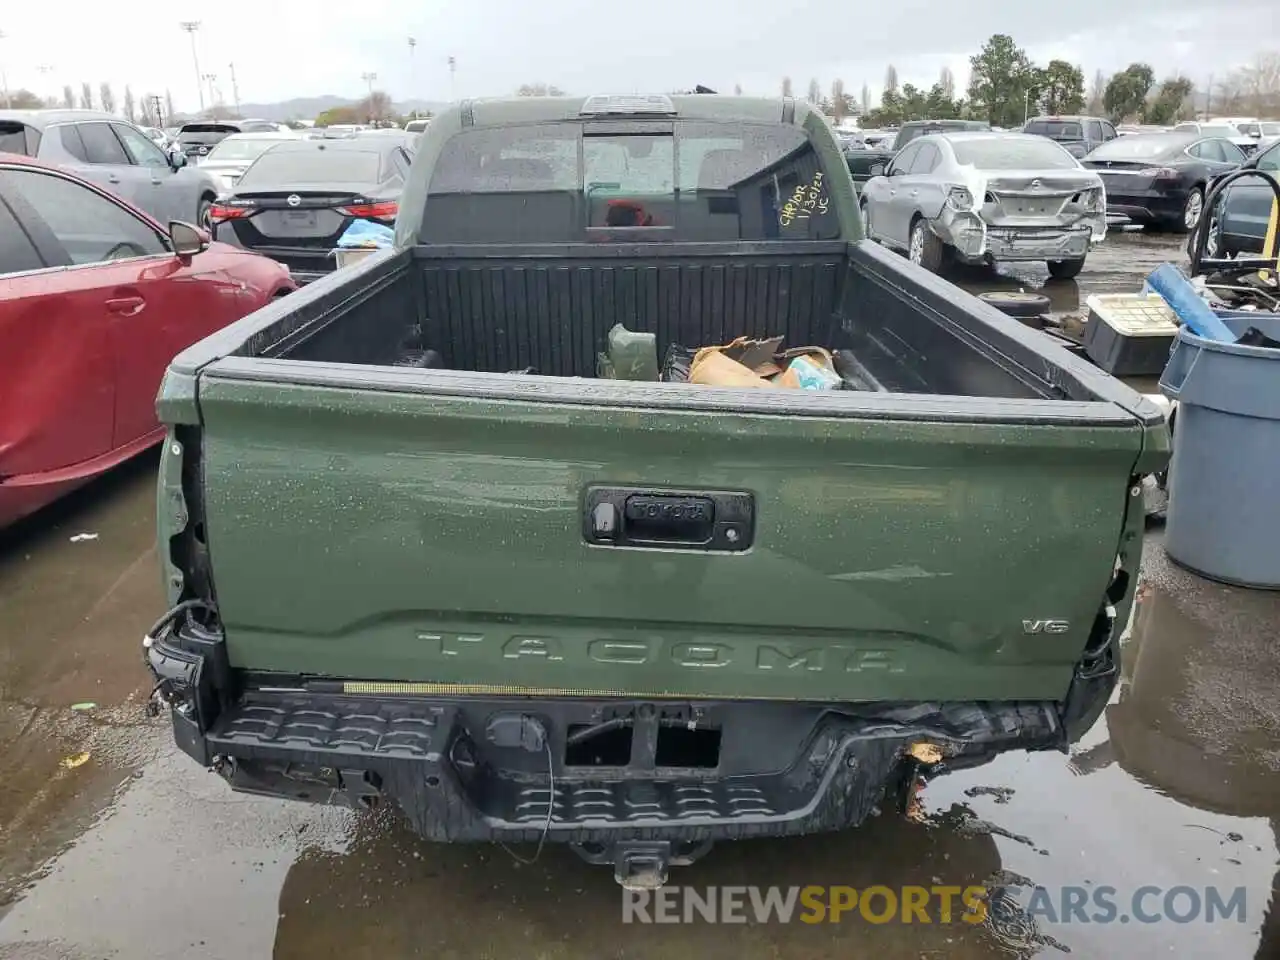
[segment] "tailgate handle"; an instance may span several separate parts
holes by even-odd
[[[592,487],[586,491],[583,534],[587,542],[596,545],[641,548],[687,549],[719,552],[740,552],[750,548],[754,533],[754,498],[750,494],[735,492],[678,492],[623,488]]]

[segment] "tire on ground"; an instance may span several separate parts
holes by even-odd
[[[1051,302],[1047,296],[1041,294],[1010,291],[995,291],[978,294],[979,299],[1011,317],[1024,318],[1038,317],[1050,312]]]

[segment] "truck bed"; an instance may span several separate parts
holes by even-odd
[[[668,865],[699,857],[713,839],[835,830],[912,796],[920,774],[979,764],[1006,750],[1065,748],[1096,720],[1112,689],[1142,543],[1141,475],[1164,466],[1168,437],[1156,407],[1066,350],[907,261],[861,239],[855,198],[825,118],[796,102],[696,96],[516,100],[459,105],[433,120],[403,197],[395,250],[373,254],[213,336],[173,360],[158,405],[169,432],[160,467],[158,535],[171,608],[144,643],[180,747],[242,790],[369,807],[390,800],[429,838],[565,841],[630,885],[661,885]],[[855,389],[734,388],[596,377],[597,359],[614,324],[656,335],[659,350],[720,345],[746,334],[849,353]],[[640,168],[659,140],[665,152],[633,186],[586,170],[587,149]],[[642,223],[611,220],[600,194],[647,212]],[[677,162],[683,142],[701,143],[697,175]],[[561,176],[531,155],[561,157]],[[704,242],[726,234],[756,241]]]
[[[1043,375],[1043,359],[1033,355],[1018,363],[1019,342],[1000,343],[999,330],[969,330],[947,301],[954,288],[939,293],[932,304],[904,298],[878,247],[808,242],[785,248],[732,244],[668,244],[659,255],[641,248],[585,246],[544,251],[418,247],[367,300],[324,314],[265,349],[265,355],[300,361],[386,365],[411,363],[429,349],[438,353],[445,369],[500,374],[529,370],[544,376],[592,378],[608,331],[618,322],[632,331],[656,333],[659,358],[674,344],[692,348],[726,343],[739,336],[785,336],[785,346],[823,346],[852,360],[862,374],[857,387],[884,392],[1034,399],[1086,395]]]

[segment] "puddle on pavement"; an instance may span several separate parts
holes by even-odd
[[[33,871],[87,826],[139,763],[154,752],[156,736],[143,730],[141,703],[147,677],[139,659],[139,641],[162,602],[154,556],[154,456],[144,456],[99,483],[93,484],[28,522],[0,535],[0,748],[6,774],[0,781],[0,917]],[[96,539],[70,540],[84,533],[96,534]]]

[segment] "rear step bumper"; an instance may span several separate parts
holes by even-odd
[[[1065,702],[830,705],[808,703],[358,695],[285,689],[252,689],[221,709],[209,682],[231,675],[215,662],[223,644],[179,646],[170,636],[149,647],[148,662],[166,687],[176,741],[187,754],[218,772],[238,791],[360,808],[396,804],[421,836],[438,841],[564,842],[592,861],[613,863],[619,881],[631,886],[661,883],[668,865],[690,861],[717,840],[835,831],[856,825],[880,808],[907,803],[920,777],[981,764],[1008,750],[1064,749],[1096,719],[1116,682],[1116,660],[1110,649],[1079,671]]]

